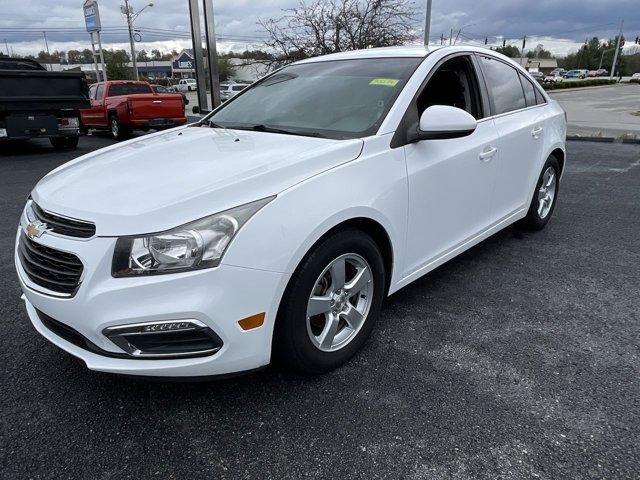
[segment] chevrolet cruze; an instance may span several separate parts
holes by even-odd
[[[374,328],[384,298],[513,222],[532,230],[544,228],[554,211],[565,161],[566,114],[519,65],[493,51],[458,46],[427,50],[422,47],[372,49],[308,59],[282,68],[248,88],[197,123],[124,142],[77,158],[46,175],[34,188],[26,204],[16,236],[15,261],[29,318],[37,330],[54,344],[83,360],[90,369],[131,375],[181,377],[215,376],[258,369],[277,359],[303,372],[323,373],[344,363],[361,348]]]

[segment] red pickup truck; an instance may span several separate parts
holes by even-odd
[[[159,94],[154,91],[149,83],[141,81],[107,81],[94,84],[90,87],[89,92],[91,107],[80,111],[81,117],[81,128],[85,130],[90,128],[99,129],[108,129],[114,138],[118,139],[125,138],[134,128],[146,131],[150,129],[163,129],[186,124],[185,108],[183,97],[179,94]]]

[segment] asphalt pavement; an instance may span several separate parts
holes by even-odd
[[[549,92],[552,98],[556,99],[568,114],[568,131],[569,135],[589,136],[612,137],[616,138],[625,135],[631,138],[640,138],[640,84],[621,83],[616,85],[601,87],[588,87],[569,91],[557,90]]]
[[[13,265],[13,242],[19,215],[29,191],[43,174],[73,157],[113,142],[103,137],[85,137],[77,152],[57,153],[44,141],[0,150],[0,312],[2,324],[0,339],[0,478],[7,479],[299,479],[303,478],[476,479],[640,479],[640,214],[640,146],[570,142],[558,207],[546,230],[527,234],[510,227],[394,295],[386,302],[377,328],[367,347],[346,366],[322,377],[304,377],[274,368],[231,380],[191,384],[144,381],[93,372],[39,336],[27,319]]]

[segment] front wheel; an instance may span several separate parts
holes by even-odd
[[[531,230],[539,230],[545,227],[554,211],[558,196],[559,188],[559,179],[560,169],[558,160],[554,156],[550,156],[546,161],[536,185],[536,188],[527,214],[525,218],[521,220],[520,225],[526,229]]]
[[[339,231],[322,240],[303,260],[291,279],[278,314],[274,336],[274,357],[284,364],[304,373],[318,374],[327,372],[347,362],[364,344],[371,333],[381,308],[385,287],[385,276],[384,263],[378,247],[374,240],[360,230],[349,229]]]

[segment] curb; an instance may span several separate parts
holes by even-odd
[[[545,90],[546,93],[550,95],[555,93],[570,92],[580,91],[584,91],[596,89],[615,87],[621,85],[619,82],[615,84],[601,85],[584,87],[562,88],[557,89]]]
[[[566,138],[567,141],[581,141],[585,142],[606,143],[612,143],[633,144],[640,145],[640,139],[636,138],[637,139],[626,138],[624,139],[612,137],[604,137],[572,135],[567,135]]]
[[[608,143],[614,143],[616,139],[613,137],[598,137],[592,136],[592,137],[576,135],[567,135],[566,140],[571,141],[585,141],[589,142]]]

